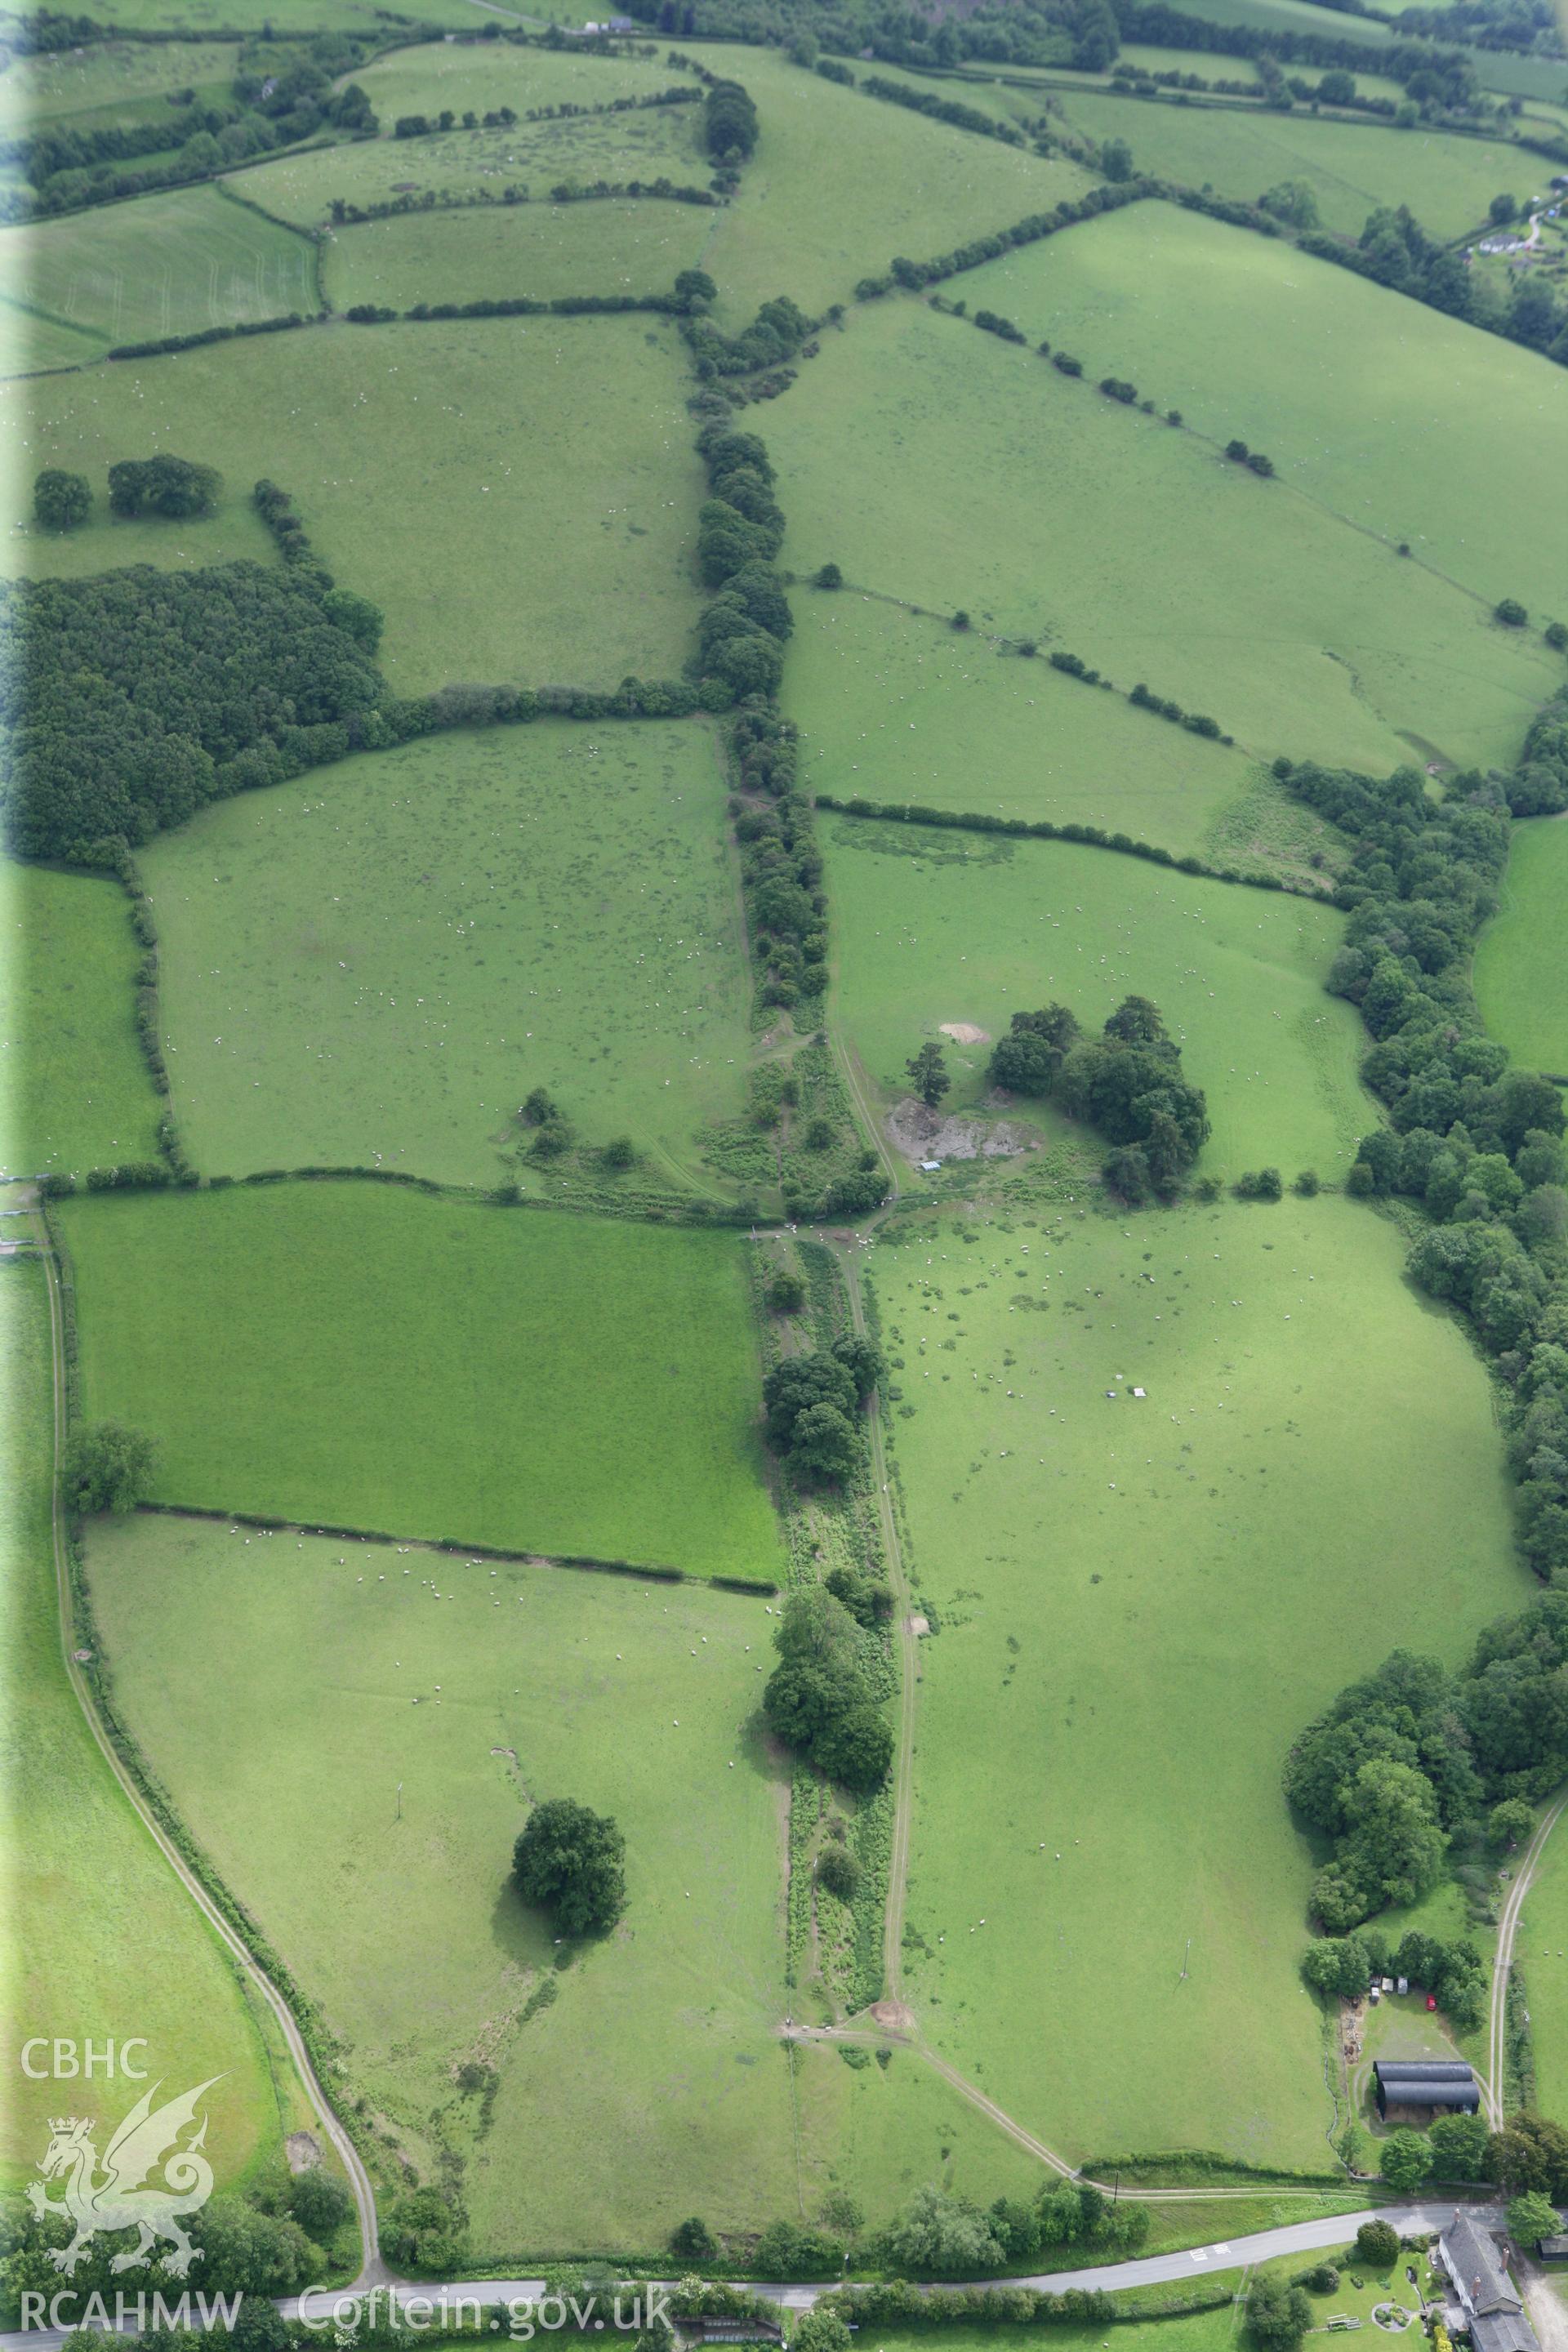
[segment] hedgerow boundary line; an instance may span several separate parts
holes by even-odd
[[[142,1500],[135,1507],[140,1514],[256,1528],[259,1531],[392,1547],[403,1551],[415,1550],[455,1559],[573,1570],[719,1590],[758,1598],[774,1598],[781,1589],[773,1580],[726,1575],[705,1578],[669,1564],[489,1546],[451,1538],[431,1538],[331,1523],[297,1521],[272,1514]]]

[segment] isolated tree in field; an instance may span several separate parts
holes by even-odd
[[[1534,1824],[1535,1815],[1532,1808],[1523,1800],[1515,1798],[1503,1801],[1493,1808],[1488,1818],[1488,1834],[1491,1843],[1510,1852],[1528,1838]]]
[[[1266,2277],[1257,2280],[1248,2293],[1246,2305],[1247,2326],[1255,2340],[1271,2352],[1293,2352],[1310,2328],[1312,2318],[1311,2304],[1304,2289],[1283,2279]]]
[[[1404,2193],[1412,2192],[1427,2178],[1432,2168],[1432,2153],[1429,2142],[1423,2134],[1407,2129],[1394,2131],[1383,2143],[1379,2154],[1379,2168],[1383,2178],[1392,2188]]]
[[[520,1115],[526,1123],[534,1126],[541,1126],[560,1118],[558,1107],[545,1087],[542,1086],[532,1089],[521,1105]]]
[[[1515,219],[1519,209],[1515,198],[1506,192],[1494,195],[1489,206],[1489,218],[1494,226],[1504,226]]]
[[[821,590],[837,590],[843,586],[843,573],[837,562],[828,562],[819,567],[814,577],[814,584]]]
[[[155,1465],[157,1447],[149,1434],[107,1420],[82,1427],[73,1433],[66,1448],[62,1472],[62,1486],[67,1507],[77,1516],[131,1512],[148,1491]]]
[[[55,468],[45,468],[37,475],[34,488],[34,515],[40,528],[64,533],[87,521],[92,503],[92,491],[86,477]]]
[[[769,1278],[765,1292],[767,1306],[775,1313],[792,1316],[800,1312],[805,1301],[805,1286],[801,1276],[786,1269],[780,1269]]]
[[[1110,183],[1123,183],[1131,178],[1133,171],[1133,161],[1131,148],[1125,141],[1113,138],[1104,142],[1100,153],[1100,167],[1103,177]]]
[[[951,1079],[945,1069],[943,1049],[938,1042],[929,1041],[906,1065],[907,1072],[923,1103],[930,1108],[935,1108],[951,1087]]]
[[[678,273],[674,284],[675,296],[689,309],[713,302],[717,293],[716,283],[707,272],[698,268],[687,268]]]
[[[1494,619],[1503,625],[1515,628],[1522,628],[1528,625],[1528,610],[1519,600],[1512,598],[1503,598],[1494,607]]]
[[[1389,2222],[1375,2221],[1362,2224],[1357,2231],[1354,2243],[1356,2259],[1374,2271],[1385,2269],[1397,2259],[1400,2250],[1399,2234]]]
[[[572,1936],[604,1934],[615,1924],[625,1906],[625,1840],[615,1821],[568,1799],[552,1799],[537,1805],[514,1847],[512,1877],[524,1900],[552,1909],[563,1930]]]
[[[1558,2234],[1562,2225],[1557,2210],[1547,2196],[1531,2189],[1510,2200],[1506,2216],[1508,2230],[1516,2245],[1522,2249],[1531,2249],[1544,2237]]]

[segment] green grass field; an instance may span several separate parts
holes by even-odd
[[[1487,1028],[1520,1062],[1568,1076],[1568,994],[1559,947],[1568,899],[1568,827],[1552,819],[1514,824],[1500,911],[1477,945],[1474,971],[1475,987]]]
[[[150,847],[142,866],[161,934],[161,1001],[177,1120],[203,1172],[238,1174],[270,1166],[384,1165],[457,1182],[489,1186],[516,1173],[517,1108],[535,1085],[547,1085],[589,1145],[630,1133],[657,1187],[696,1164],[695,1129],[743,1109],[751,990],[723,835],[724,782],[710,727],[690,724],[590,729],[563,721],[430,739],[353,760],[317,781],[229,800]]]
[[[710,213],[679,203],[607,200],[569,205],[541,204],[419,214],[338,229],[322,252],[326,291],[339,309],[367,300],[403,310],[433,299],[466,301],[525,294],[539,299],[577,294],[647,294],[668,291],[679,271],[700,264],[712,222]]]
[[[426,106],[492,110],[500,104],[557,103],[561,94],[552,81],[542,91],[507,73],[507,59],[542,57],[544,52],[502,50],[496,66],[489,48],[405,52],[360,78],[383,115],[384,132],[375,141],[305,150],[247,170],[236,176],[237,189],[279,218],[304,226],[325,222],[336,196],[363,206],[403,194],[447,189],[471,194],[521,183],[541,199],[558,183],[669,179],[679,184],[706,186],[712,167],[700,146],[700,107],[655,108],[468,131],[459,128],[405,140],[392,136],[389,110],[425,111]],[[427,89],[430,57],[484,60],[468,68],[474,91]],[[636,88],[651,91],[679,83],[679,75],[639,67]],[[382,79],[411,58],[418,68],[407,89]],[[574,102],[595,103],[593,94],[572,84]],[[617,81],[602,91],[606,100],[622,93]],[[582,69],[588,59],[566,59]]]
[[[950,1023],[1003,1034],[1012,1013],[1061,1000],[1087,1028],[1097,1026],[1130,992],[1152,997],[1184,1051],[1184,1067],[1207,1096],[1212,1133],[1201,1166],[1228,1179],[1262,1163],[1337,1176],[1373,1115],[1356,1074],[1363,1036],[1351,1007],[1323,994],[1323,976],[1341,935],[1341,917],[1300,900],[1165,872],[1141,860],[1074,844],[1005,841],[830,816],[823,827],[838,929],[837,1009],[849,1040],[886,1099],[906,1095],[905,1059]],[[985,1100],[986,1046],[947,1042],[952,1089],[942,1108],[966,1114]],[[1082,1132],[1055,1115],[1020,1102],[1016,1112],[1056,1138]],[[1103,1157],[1092,1133],[1085,1146]]]
[[[666,676],[679,669],[700,599],[686,557],[701,493],[673,322],[642,319],[475,320],[363,329],[340,323],[0,390],[0,455],[17,490],[45,463],[88,472],[100,489],[97,522],[63,538],[14,530],[5,557],[15,572],[79,575],[132,561],[204,563],[243,553],[265,561],[274,550],[249,506],[250,485],[264,475],[282,483],[339,583],[375,599],[387,614],[381,666],[398,692],[429,691],[449,681],[615,684],[625,675]],[[117,457],[164,448],[218,466],[228,484],[225,506],[209,522],[110,524],[100,493],[105,467]]]
[[[1434,236],[1458,237],[1485,220],[1490,197],[1505,188],[1521,196],[1545,183],[1552,167],[1540,157],[1511,152],[1504,145],[1419,128],[1405,131],[1373,123],[1336,121],[1242,108],[1189,107],[1087,92],[1064,97],[1064,117],[1070,126],[1095,139],[1120,137],[1130,142],[1138,169],[1252,202],[1283,179],[1304,180],[1313,190],[1324,226],[1342,234],[1358,235],[1375,206],[1405,203]],[[1373,95],[1372,79],[1361,76],[1357,84]],[[1195,69],[1211,70],[1201,58]]]
[[[160,1110],[134,1026],[136,975],[141,954],[130,928],[126,898],[118,885],[102,877],[0,862],[0,1173],[42,1173],[47,1168],[83,1175],[89,1167],[156,1157]]]
[[[353,2079],[425,2168],[444,2143],[464,2153],[474,2244],[487,2254],[659,2244],[689,2210],[752,2228],[793,2207],[795,2185],[787,2070],[773,2038],[784,2008],[779,1922],[787,1778],[757,1730],[758,1662],[771,1657],[763,1603],[700,1588],[668,1588],[544,1567],[479,1568],[385,1547],[230,1535],[226,1528],[142,1519],[96,1534],[89,1568],[125,1711],[160,1777],[181,1792],[192,1830],[352,2049]],[[626,1835],[629,1901],[622,1929],[555,1976],[551,1927],[507,1890],[511,1848],[531,1802],[563,1793],[613,1814]],[[493,2131],[478,2129],[479,2099],[454,2094],[455,2070],[477,2058],[500,2074]],[[520,2013],[542,1982],[557,1988],[556,2004],[525,2021]],[[311,1822],[311,1867],[300,1870],[296,1823]]]
[[[1529,2010],[1536,2074],[1536,2110],[1560,2120],[1568,2117],[1568,1845],[1562,1841],[1560,1822],[1552,1832],[1541,1859],[1523,1909],[1515,1945],[1514,1962]]]
[[[719,215],[705,263],[721,285],[720,314],[730,323],[750,316],[760,302],[786,292],[811,312],[849,299],[859,278],[885,270],[894,255],[931,255],[1082,192],[1091,178],[1075,166],[948,128],[890,104],[827,83],[770,48],[705,44],[704,63],[743,82],[760,110],[760,139],[735,200]]]
[[[969,278],[970,300],[1012,315],[1033,341],[1048,329],[1055,342],[1082,357],[1087,375],[1121,374],[1222,446],[1235,435],[1271,455],[1282,481],[1347,520],[1412,546],[1417,557],[1492,604],[1511,593],[1533,609],[1538,625],[1568,603],[1552,548],[1568,527],[1568,418],[1552,362],[1279,244],[1162,205],[1135,207],[982,268]],[[1530,507],[1541,516],[1541,532],[1521,533],[1517,517]],[[1224,332],[1237,316],[1249,321],[1244,339]],[[1486,667],[1483,637],[1473,666]]]
[[[59,221],[0,231],[0,280],[6,288],[4,327],[18,349],[16,364],[36,365],[30,340],[34,313],[44,333],[57,321],[96,341],[95,357],[109,345],[184,333],[319,308],[315,248],[307,239],[227,199],[216,185],[202,185],[69,215]]]
[[[1316,831],[1249,758],[1063,677],[1044,661],[1026,662],[984,638],[885,603],[847,593],[795,596],[796,628],[783,689],[785,707],[802,729],[806,774],[816,791],[1038,821],[1092,824],[1186,854],[1229,841],[1238,824],[1257,812],[1261,830],[1241,845],[1259,865],[1293,864],[1292,854]]]
[[[65,1203],[64,1231],[76,1267],[86,1418],[121,1417],[153,1432],[163,1445],[155,1498],[514,1549],[671,1564],[701,1574],[773,1575],[784,1564],[760,1453],[757,1347],[740,1241],[729,1236],[442,1200],[367,1182],[292,1183],[195,1194],[103,1196]]]
[[[0,1371],[3,1375],[5,1478],[0,1478],[0,1980],[6,2045],[15,2053],[35,2034],[96,2042],[146,2036],[145,2065],[176,2090],[220,2076],[207,2098],[208,2149],[221,2187],[233,2187],[257,2163],[278,2160],[281,2131],[296,2121],[288,2077],[279,2069],[286,2117],[282,2124],[267,2042],[233,1968],[132,1811],[88,1728],[63,1665],[51,1534],[52,1419],[49,1320],[42,1265],[20,1259],[0,1265]],[[14,2056],[0,2115],[0,2181],[17,2188],[35,2172],[63,2096],[58,2080],[30,2080]],[[100,2122],[99,2146],[137,2095],[135,2087],[100,2076],[86,2092]]]
[[[1028,2193],[1038,2168],[910,2058],[854,2074],[831,2048],[799,2052],[794,2096],[777,2031],[788,2009],[782,1924],[787,1774],[757,1723],[771,1622],[759,1601],[541,1567],[466,1566],[424,1553],[143,1518],[95,1530],[89,1571],[126,1713],[204,1844],[350,2045],[352,2086],[425,2166],[443,2146],[464,2157],[473,2244],[487,2258],[638,2246],[653,2253],[689,2210],[739,2231],[816,2205],[837,2177],[881,2221],[923,2181],[946,2175],[978,2194]],[[622,1927],[554,1976],[550,1929],[507,1892],[510,1849],[529,1802],[563,1792],[615,1815],[626,1836],[629,1903]],[[479,2099],[453,2093],[455,2069],[475,2058],[499,2075],[492,2129],[479,2128]],[[312,1868],[300,1871],[292,1822],[312,1821]],[[559,1988],[554,2006],[522,2014],[545,1980]]]
[[[233,43],[184,43],[163,45],[103,40],[88,47],[12,56],[0,77],[0,127],[13,136],[67,116],[102,121],[142,120],[149,99],[165,104],[171,129],[171,143],[176,143],[183,110],[166,103],[169,93],[190,87],[199,90],[232,81],[239,52]]]
[[[1257,2160],[1320,2165],[1332,2116],[1324,2086],[1318,2009],[1295,1975],[1312,1859],[1285,1811],[1277,1779],[1289,1740],[1334,1691],[1400,1643],[1457,1660],[1481,1622],[1525,1597],[1485,1374],[1459,1328],[1403,1286],[1398,1233],[1354,1203],[1325,1196],[1315,1202],[1088,1220],[1068,1206],[1037,1222],[922,1218],[869,1260],[884,1334],[913,1418],[890,1419],[921,1599],[933,1603],[941,1632],[922,1643],[905,1991],[938,2049],[1067,2155],[1194,2144]]]
[[[832,559],[858,584],[1070,649],[1127,688],[1141,678],[1189,709],[1209,712],[1247,748],[1385,770],[1412,756],[1510,762],[1535,707],[1559,682],[1562,664],[1538,643],[1494,627],[1487,607],[1280,483],[1263,483],[1196,439],[1111,402],[1035,356],[909,299],[889,299],[857,311],[813,364],[810,397],[781,400],[768,415],[769,452],[790,488],[785,561],[804,573]]]

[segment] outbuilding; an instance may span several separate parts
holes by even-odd
[[[1373,2069],[1379,2114],[1385,2118],[1391,2109],[1475,2113],[1479,2109],[1479,2092],[1472,2069],[1467,2063],[1422,2059],[1405,2062],[1375,2060]]]

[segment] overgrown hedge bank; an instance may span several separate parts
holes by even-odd
[[[1249,887],[1331,902],[1331,891],[1270,873],[1249,874],[1234,867],[1215,866],[1191,855],[1178,856],[1163,847],[1091,825],[1026,820],[984,814],[961,813],[920,805],[877,803],[858,795],[847,799],[818,792],[815,805],[855,818],[1030,838],[1050,839],[1089,844],[1163,866],[1180,872]]]

